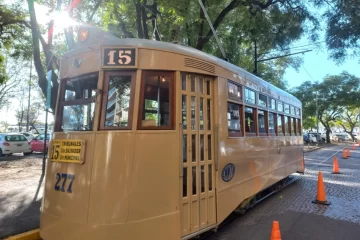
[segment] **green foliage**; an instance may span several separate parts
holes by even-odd
[[[338,75],[326,76],[322,83],[312,83],[308,81],[291,91],[303,104],[303,119],[309,119],[318,117],[319,120],[326,129],[327,130],[327,134],[331,132],[331,127],[337,120],[343,120],[343,116],[344,110],[349,109],[348,110],[358,106],[360,99],[360,78],[345,72]],[[316,117],[316,111],[317,110],[318,114]],[[328,134],[327,136],[328,142],[329,142]]]
[[[332,0],[330,6],[324,15],[327,19],[326,40],[327,45],[333,59],[340,63],[349,55],[356,55],[360,54],[360,10],[360,2],[351,0]]]

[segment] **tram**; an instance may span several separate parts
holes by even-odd
[[[43,199],[41,204],[40,235],[44,240],[83,239],[118,239],[135,240],[146,239],[169,240],[188,239],[219,226],[229,215],[258,193],[296,172],[304,172],[301,108],[301,103],[297,98],[236,66],[192,48],[178,44],[139,39],[120,39],[93,27],[81,27],[75,47],[60,59],[59,87],[53,136],[50,144]]]

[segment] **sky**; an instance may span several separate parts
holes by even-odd
[[[300,85],[304,82],[308,80],[313,82],[318,81],[322,81],[326,75],[334,75],[339,74],[344,71],[348,71],[349,73],[360,77],[360,63],[359,65],[360,58],[351,59],[347,59],[340,64],[336,64],[333,60],[329,59],[329,54],[327,51],[324,40],[324,33],[323,30],[320,34],[320,38],[317,42],[321,42],[321,46],[320,50],[314,50],[311,52],[304,53],[303,58],[303,63],[299,70],[297,71],[292,68],[288,68],[285,73],[284,78],[288,82],[289,88],[295,87]],[[47,24],[49,20],[49,16],[47,14],[47,8],[39,5],[35,3],[35,7],[38,23]],[[0,112],[0,116],[6,115],[9,123],[14,124],[16,123],[15,112],[14,110],[17,104],[16,100],[11,107],[4,111]],[[310,43],[305,35],[303,38],[298,41],[293,43],[292,46],[302,46]],[[55,25],[57,23],[62,25],[66,24],[65,15],[59,16],[62,21],[55,21]],[[57,25],[54,30],[54,34],[61,31],[61,26]],[[39,118],[40,121],[45,122],[45,114],[43,113]],[[53,117],[49,113],[49,122],[53,121]],[[294,50],[294,52],[299,51],[299,50]],[[323,23],[322,24],[322,28],[324,28]]]

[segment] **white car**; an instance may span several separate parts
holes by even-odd
[[[23,134],[19,133],[0,133],[0,156],[13,154],[14,153],[23,153],[24,155],[28,155],[32,152],[31,148],[31,144],[30,142]]]

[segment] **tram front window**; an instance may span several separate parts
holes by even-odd
[[[172,127],[172,103],[173,99],[172,88],[173,82],[172,75],[168,73],[160,72],[145,72],[142,84],[141,101],[139,117],[139,124],[140,129],[150,129],[154,128],[171,129]]]
[[[98,79],[97,75],[93,75],[84,77],[61,81],[61,89],[60,108],[59,114],[61,123],[58,124],[62,127],[57,127],[57,130],[62,131],[92,131],[93,127],[93,122],[95,107],[95,100],[97,89],[97,83]]]

